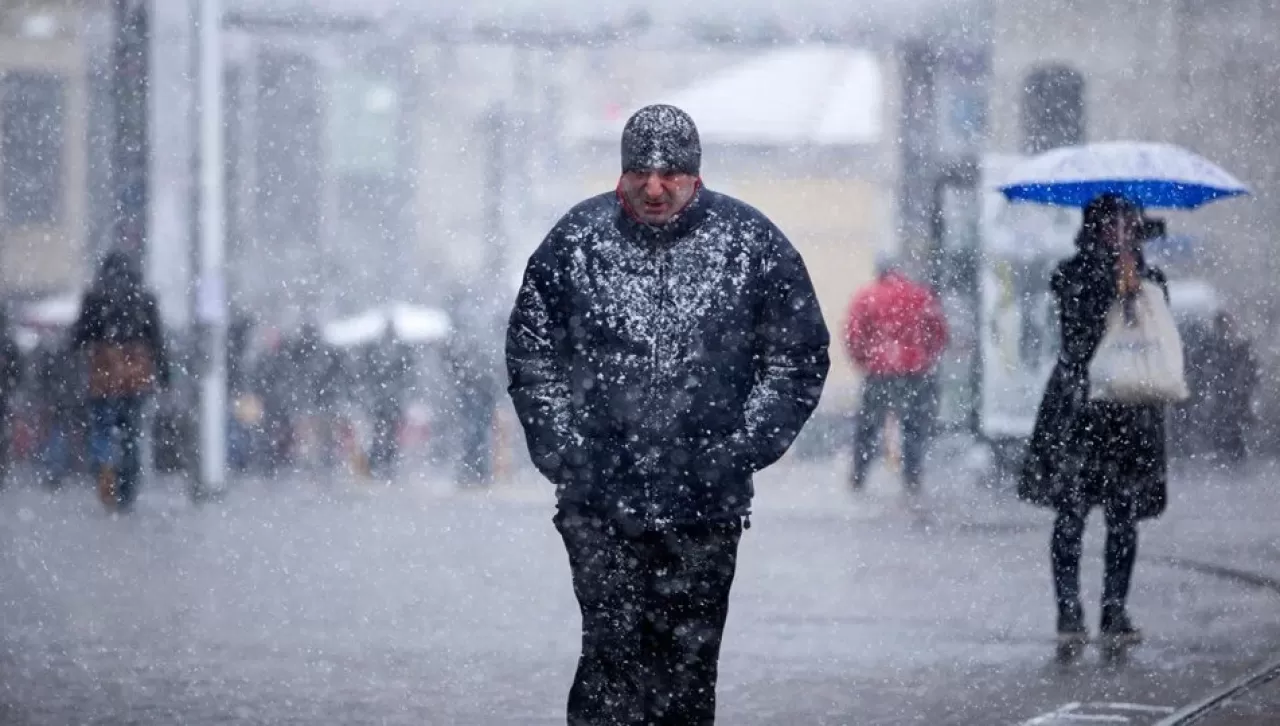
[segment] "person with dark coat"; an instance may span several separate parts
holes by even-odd
[[[75,351],[69,350],[64,339],[59,338],[45,342],[37,349],[33,363],[35,383],[38,398],[45,413],[46,428],[39,458],[42,469],[42,478],[51,487],[59,487],[72,470],[72,442],[80,435],[84,416],[81,371]]]
[[[22,357],[20,349],[9,328],[7,316],[0,310],[0,489],[6,484],[10,463],[10,450],[9,433],[11,428],[10,415],[10,406],[12,398],[20,386],[22,373]]]
[[[71,344],[76,351],[87,351],[91,426],[90,449],[100,496],[110,509],[129,510],[135,501],[142,466],[140,449],[144,400],[158,384],[167,388],[169,380],[169,365],[157,298],[146,287],[140,272],[128,254],[117,251],[106,255],[93,286],[83,300],[80,314],[72,329]],[[118,432],[120,440],[120,458],[115,457],[115,439]]]
[[[227,354],[227,388],[233,395],[245,391],[249,386],[248,357],[255,331],[256,323],[253,317],[243,312],[237,312],[232,315],[227,332],[226,344]]]
[[[1107,527],[1100,631],[1104,638],[1118,643],[1140,640],[1126,607],[1138,544],[1137,522],[1162,515],[1167,502],[1166,406],[1089,401],[1088,366],[1104,334],[1108,310],[1120,295],[1136,293],[1144,279],[1167,293],[1167,282],[1161,270],[1145,264],[1135,236],[1141,219],[1140,210],[1122,198],[1105,194],[1086,206],[1075,255],[1059,265],[1050,282],[1059,312],[1061,342],[1059,359],[1049,379],[1039,410],[1019,484],[1019,495],[1025,500],[1057,510],[1051,543],[1051,561],[1058,608],[1058,634],[1064,643],[1084,642],[1087,632],[1080,597],[1079,569],[1085,521],[1091,507],[1102,507]]]
[[[1239,464],[1247,459],[1247,432],[1252,420],[1252,397],[1259,379],[1259,367],[1249,339],[1243,334],[1231,313],[1221,310],[1213,320],[1208,368],[1210,389],[1208,395],[1211,405],[1207,407],[1212,413],[1205,425],[1216,451],[1230,463]]]
[[[444,354],[453,389],[450,403],[458,442],[458,464],[455,475],[462,488],[479,488],[487,485],[494,479],[496,446],[494,431],[494,422],[502,386],[497,351],[491,351],[475,324],[456,330],[449,340]]]
[[[274,339],[254,362],[252,373],[253,386],[262,403],[263,454],[262,468],[265,473],[275,476],[281,468],[290,463],[293,452],[294,435],[292,414],[295,408],[293,378],[297,373],[290,353],[279,339]]]
[[[370,474],[381,479],[392,479],[399,457],[399,433],[403,415],[405,398],[413,387],[412,375],[415,369],[415,356],[412,348],[397,337],[392,326],[388,326],[385,336],[367,349],[365,367],[370,389],[369,412],[373,425],[372,439],[369,456]]]
[[[1212,322],[1196,316],[1180,323],[1179,330],[1183,344],[1185,377],[1188,385],[1189,397],[1171,407],[1169,423],[1169,444],[1171,457],[1187,459],[1212,449],[1216,413],[1214,391],[1217,386],[1214,370],[1215,344]]]
[[[713,724],[717,665],[741,533],[749,523],[753,474],[774,463],[785,453],[817,405],[829,366],[827,329],[805,265],[784,234],[756,209],[701,185],[701,151],[694,120],[677,108],[659,105],[641,109],[627,121],[622,137],[622,175],[616,191],[590,198],[566,213],[531,257],[510,318],[506,343],[509,389],[535,466],[557,486],[558,510],[554,520],[566,546],[583,625],[582,651],[568,703],[568,724]]]
[[[338,413],[339,394],[347,384],[341,352],[325,340],[319,325],[309,320],[300,327],[297,334],[287,346],[286,358],[290,366],[289,375],[292,388],[290,395],[291,427],[295,434],[306,429],[315,438],[316,458],[310,462],[310,469],[329,472],[339,461],[340,451],[339,432],[334,420]]]

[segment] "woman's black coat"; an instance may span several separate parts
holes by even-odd
[[[1083,245],[1077,254],[1059,265],[1050,282],[1059,312],[1061,343],[1059,359],[1048,382],[1039,410],[1019,483],[1019,497],[1032,503],[1061,510],[1081,511],[1093,506],[1123,507],[1134,519],[1154,518],[1163,512],[1167,499],[1166,406],[1137,406],[1089,401],[1088,365],[1104,334],[1106,315],[1118,292],[1113,255],[1098,245]],[[1140,277],[1158,284],[1168,298],[1166,278],[1160,270],[1140,262]]]

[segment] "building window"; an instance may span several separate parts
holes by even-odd
[[[284,51],[264,51],[259,56],[256,118],[251,132],[255,140],[255,176],[258,185],[255,202],[259,215],[260,232],[280,244],[294,245],[297,250],[316,245],[320,239],[320,220],[322,216],[323,170],[321,162],[324,132],[321,69],[315,60],[305,55]]]
[[[63,203],[65,94],[65,81],[53,75],[31,72],[6,73],[0,86],[0,203],[5,221],[12,225],[55,224],[60,221]]]
[[[934,91],[937,105],[938,141],[940,149],[946,154],[957,157],[978,153],[984,148],[988,130],[987,88],[988,66],[986,54],[977,52],[952,52],[938,59],[934,73]]]
[[[1050,66],[1034,70],[1027,78],[1022,98],[1023,152],[1033,154],[1064,146],[1083,143],[1085,139],[1085,118],[1084,79],[1076,70],[1062,66]]]
[[[946,153],[956,156],[974,152],[981,149],[986,138],[987,124],[986,92],[982,81],[963,77],[953,74],[939,74],[937,86],[939,123],[939,146]]]
[[[395,173],[399,156],[397,141],[400,106],[399,95],[395,85],[378,75],[356,71],[339,72],[332,80],[329,90],[329,146],[333,155],[332,162],[340,174],[364,174],[387,175]]]

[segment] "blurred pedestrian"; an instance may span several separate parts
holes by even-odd
[[[704,726],[714,723],[717,665],[741,533],[749,523],[753,474],[782,457],[817,404],[828,368],[828,333],[803,259],[778,229],[755,208],[704,187],[700,177],[701,149],[694,121],[678,108],[661,105],[642,108],[629,119],[621,136],[622,173],[617,190],[583,201],[562,218],[530,258],[506,336],[510,390],[534,463],[556,486],[559,510],[553,519],[565,543],[583,624],[582,651],[568,703],[568,724],[675,724]]]
[[[876,279],[853,297],[847,322],[845,341],[850,358],[863,375],[859,408],[856,415],[851,483],[855,490],[863,488],[871,465],[878,451],[886,418],[892,412],[899,423],[905,489],[910,494],[919,493],[922,484],[924,456],[933,422],[936,368],[948,341],[948,329],[941,303],[930,288],[907,277],[893,258],[883,254],[877,257]]]
[[[72,470],[72,445],[83,427],[81,422],[84,414],[81,368],[77,363],[76,351],[71,350],[63,335],[42,342],[36,350],[33,361],[36,395],[44,414],[43,418],[45,422],[39,456],[41,475],[47,485],[53,488],[60,487]]]
[[[74,349],[88,351],[88,365],[91,431],[90,451],[100,497],[109,509],[127,511],[134,505],[142,469],[141,444],[144,402],[157,386],[167,387],[169,380],[167,349],[156,297],[145,285],[140,271],[128,253],[116,251],[108,254],[101,265],[94,283],[83,300],[79,317],[73,326],[71,343]]]
[[[289,401],[291,416],[291,428],[295,436],[306,433],[314,445],[314,457],[308,466],[313,472],[322,471],[331,474],[340,459],[340,442],[338,421],[340,394],[344,381],[343,361],[339,351],[323,338],[320,326],[308,320],[300,328],[297,335],[289,342],[286,354],[290,367],[286,372],[290,388]]]
[[[249,356],[256,325],[254,317],[242,310],[236,310],[231,317],[226,339],[227,375],[228,389],[233,398],[238,394],[247,390],[250,385],[248,371]]]
[[[261,434],[262,438],[260,468],[266,474],[273,477],[287,464],[291,463],[296,437],[293,427],[295,421],[293,400],[295,393],[293,378],[295,373],[293,363],[281,337],[274,331],[269,337],[260,356],[254,362],[251,375],[253,388],[262,408]]]
[[[477,326],[455,331],[447,343],[446,360],[453,389],[453,419],[451,424],[457,433],[459,460],[456,474],[459,485],[464,488],[481,487],[491,482],[494,476],[496,448],[494,425],[501,385],[493,353],[481,342],[483,338]]]
[[[1086,206],[1075,255],[1059,265],[1050,282],[1060,317],[1061,352],[1040,404],[1028,455],[1021,473],[1018,492],[1025,500],[1057,510],[1051,543],[1051,560],[1058,612],[1057,631],[1063,644],[1080,644],[1089,638],[1080,597],[1079,569],[1086,517],[1093,507],[1102,507],[1107,528],[1100,632],[1111,643],[1137,642],[1141,637],[1126,607],[1138,546],[1137,522],[1163,514],[1167,501],[1166,406],[1126,404],[1089,400],[1089,364],[1105,333],[1107,313],[1118,296],[1136,294],[1145,280],[1167,289],[1164,273],[1146,264],[1136,240],[1141,221],[1140,210],[1122,198],[1106,194]]]
[[[370,389],[369,412],[373,425],[369,457],[370,474],[380,479],[393,479],[400,454],[399,447],[400,426],[403,416],[405,398],[412,387],[412,375],[415,369],[415,357],[412,349],[395,335],[394,326],[388,325],[385,334],[367,349],[365,371],[369,379],[365,382]]]
[[[11,466],[10,433],[12,427],[11,414],[11,405],[21,383],[22,371],[21,352],[10,328],[8,316],[0,309],[0,489],[6,485]]]
[[[1197,454],[1210,452],[1214,449],[1216,376],[1213,370],[1215,364],[1214,321],[1195,314],[1181,321],[1179,328],[1183,343],[1185,372],[1189,393],[1188,399],[1172,406],[1169,424],[1169,445],[1171,458],[1193,459]]]
[[[1247,431],[1252,422],[1252,396],[1259,380],[1259,367],[1249,339],[1239,329],[1234,317],[1228,311],[1221,311],[1215,316],[1210,347],[1210,368],[1212,415],[1209,425],[1215,448],[1229,463],[1238,464],[1247,458]]]

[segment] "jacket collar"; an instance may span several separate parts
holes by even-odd
[[[615,222],[618,231],[626,238],[647,249],[666,249],[688,236],[704,222],[712,204],[714,194],[699,183],[694,195],[686,206],[664,225],[650,225],[638,221],[627,208],[625,202],[619,194]]]

